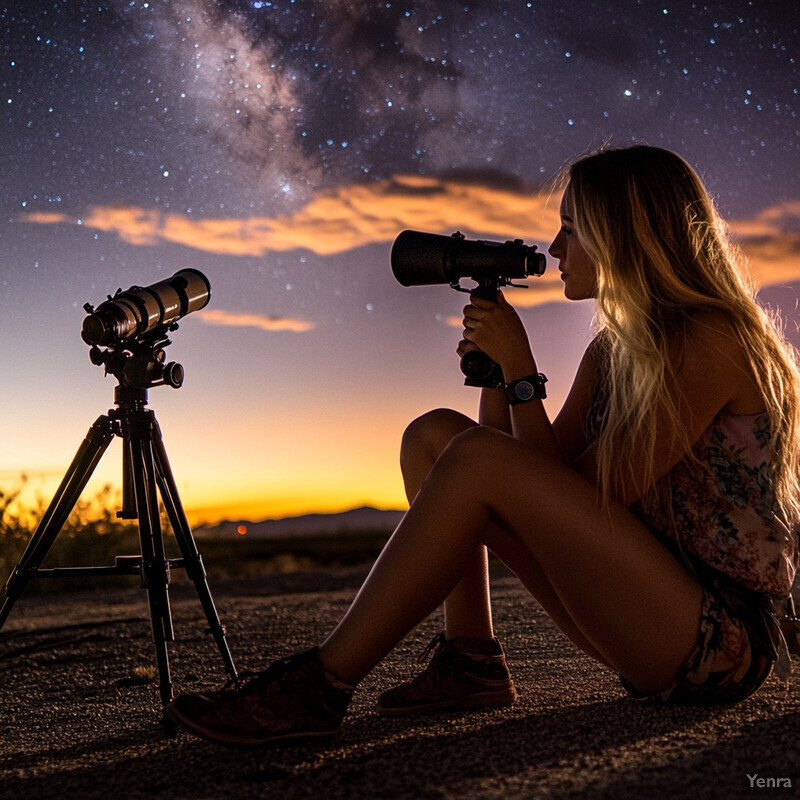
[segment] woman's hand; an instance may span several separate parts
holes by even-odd
[[[464,337],[459,343],[457,350],[459,356],[479,348],[501,366],[506,382],[510,381],[535,372],[535,365],[525,329],[517,313],[504,297],[502,292],[497,292],[497,303],[474,295],[469,305],[464,308]]]

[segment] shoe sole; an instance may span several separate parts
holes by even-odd
[[[415,706],[391,707],[376,706],[377,713],[382,716],[407,716],[431,714],[449,711],[465,711],[512,706],[517,698],[516,689],[512,688],[499,691],[478,693],[464,697],[445,700],[434,703],[419,704]]]
[[[335,737],[339,733],[339,729],[328,731],[294,732],[264,736],[245,736],[216,731],[210,731],[198,725],[182,715],[172,706],[167,706],[164,710],[164,715],[182,730],[213,743],[241,749],[255,749],[271,745],[307,739],[319,739]]]

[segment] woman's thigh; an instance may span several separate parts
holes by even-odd
[[[517,540],[541,569],[560,604],[579,632],[603,658],[644,692],[657,691],[669,683],[692,651],[697,641],[702,591],[696,580],[631,512],[613,501],[602,502],[595,487],[572,470],[521,444],[511,437],[482,427],[459,434],[439,458],[443,479],[448,471],[457,471],[464,498],[456,515],[469,513],[473,502],[485,504],[490,519]],[[431,491],[435,493],[437,480],[432,481]]]
[[[556,626],[579,648],[594,659],[602,663],[606,663],[605,658],[585,636],[567,611],[545,572],[529,548],[514,535],[496,525],[491,525],[487,528],[485,542],[487,548],[512,571],[541,606]]]

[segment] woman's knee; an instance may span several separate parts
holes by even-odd
[[[494,428],[483,426],[475,426],[470,428],[465,428],[452,437],[449,442],[452,450],[458,451],[457,460],[469,463],[476,463],[480,461],[497,459],[501,460],[506,457],[506,453],[510,448],[515,452],[521,448],[518,441],[509,435]]]
[[[478,425],[475,421],[457,411],[442,408],[429,411],[412,421],[404,431],[401,446],[401,464],[407,464],[411,460],[417,461],[421,457],[433,463],[454,437],[467,430]]]

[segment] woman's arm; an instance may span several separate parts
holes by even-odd
[[[483,425],[495,428],[512,435],[512,427],[511,416],[503,388],[496,389],[484,388],[481,391],[478,421]]]
[[[541,400],[536,399],[509,407],[503,389],[483,389],[481,399],[480,423],[505,431],[561,462],[572,461],[586,446],[583,425],[595,386],[597,374],[595,360],[587,351],[566,401],[555,422],[551,424]],[[502,295],[498,292],[498,301],[494,303],[477,297],[464,310],[465,337],[459,345],[459,356],[478,346],[501,366],[506,383],[537,373],[538,369],[524,328],[518,316]]]

